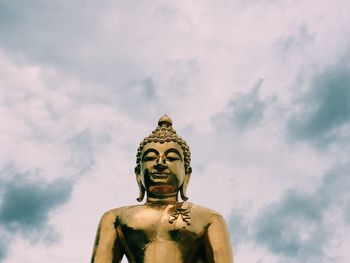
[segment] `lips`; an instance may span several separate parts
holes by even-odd
[[[154,184],[168,184],[172,182],[172,174],[168,173],[149,173],[149,180]]]
[[[165,179],[169,177],[169,174],[167,173],[150,173],[150,176],[153,178],[161,179]]]

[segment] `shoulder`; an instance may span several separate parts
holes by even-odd
[[[218,212],[214,210],[198,205],[190,203],[188,204],[191,204],[191,213],[194,218],[199,218],[202,220],[203,220],[209,225],[214,222],[220,221],[224,221],[224,220],[221,214]]]
[[[134,208],[139,207],[136,205],[134,206],[126,206],[112,209],[105,212],[102,216],[100,221],[101,225],[108,224],[114,224],[117,218],[121,215],[126,211],[136,209]]]
[[[191,209],[192,213],[200,215],[204,215],[212,217],[216,217],[216,216],[220,217],[221,216],[219,212],[216,211],[202,206],[190,203],[192,207]]]

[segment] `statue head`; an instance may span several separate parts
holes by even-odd
[[[186,142],[180,137],[176,133],[172,126],[172,121],[166,114],[159,119],[157,128],[141,142],[137,152],[137,155],[135,171],[136,177],[140,192],[139,197],[136,199],[140,202],[142,201],[146,192],[149,197],[164,198],[172,196],[177,196],[179,192],[183,200],[187,200],[186,191],[192,170],[190,166],[190,149]]]

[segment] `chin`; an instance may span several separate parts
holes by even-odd
[[[150,186],[148,190],[149,190],[148,192],[153,194],[154,195],[171,195],[176,194],[176,190],[175,190],[174,186],[170,185],[157,185],[155,186]]]

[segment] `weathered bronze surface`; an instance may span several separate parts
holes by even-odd
[[[172,126],[172,121],[166,114],[159,120],[157,129],[142,141],[138,150],[135,172],[141,195],[137,199],[140,203],[147,193],[146,204],[117,208],[107,212],[103,215],[98,227],[91,263],[112,263],[121,262],[122,256],[126,256],[129,262],[136,263],[197,263],[202,262],[229,263],[233,262],[233,258],[229,236],[225,222],[222,216],[215,211],[187,202],[186,190],[192,170],[190,166],[190,152],[187,143],[180,137],[176,133]],[[183,201],[178,200],[179,193]]]

